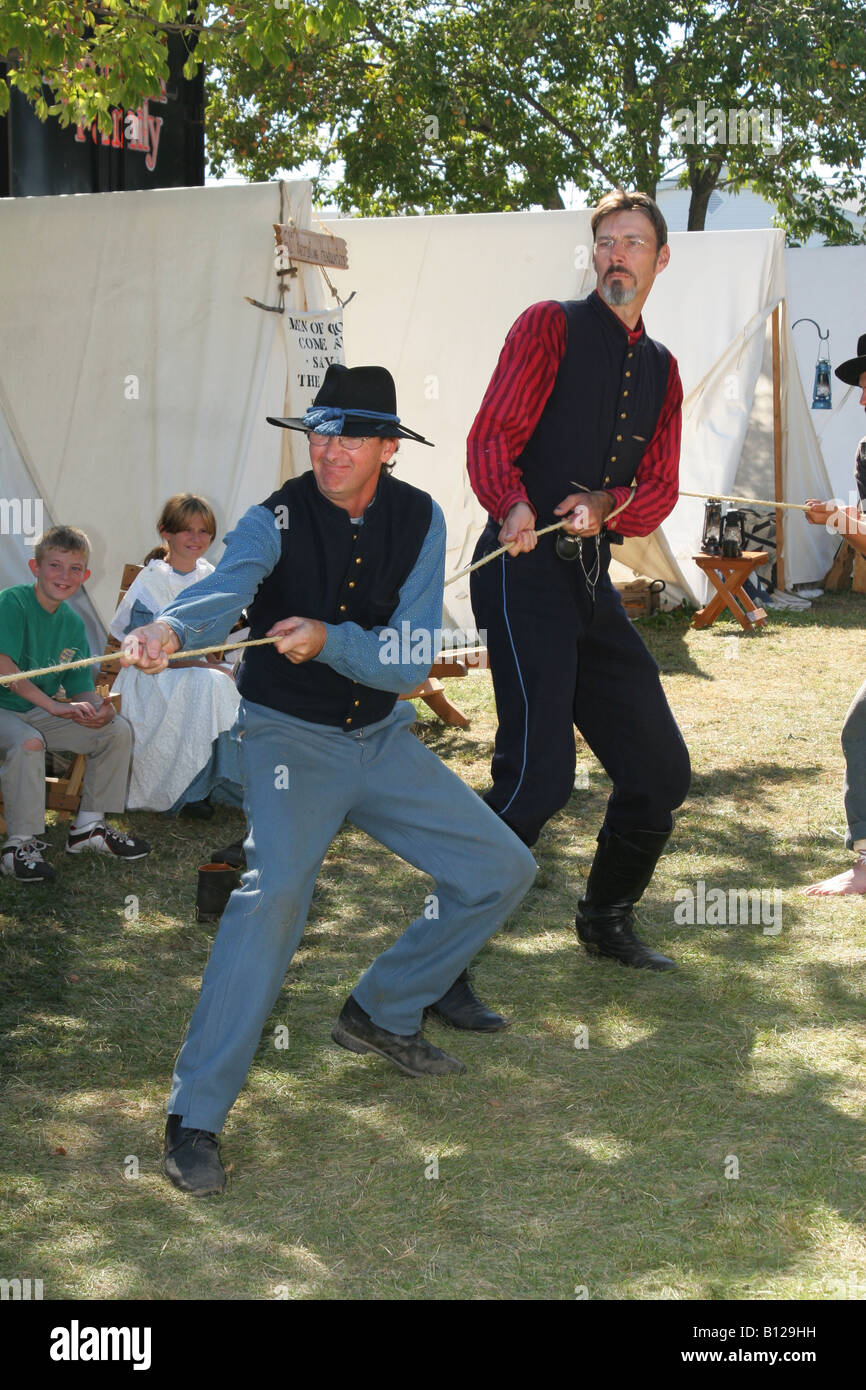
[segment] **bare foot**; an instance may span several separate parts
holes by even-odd
[[[802,892],[810,896],[835,896],[858,895],[866,894],[866,865],[858,862],[853,868],[828,879],[803,889]]]

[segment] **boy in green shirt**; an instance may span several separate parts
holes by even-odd
[[[105,810],[124,810],[131,752],[132,729],[93,688],[91,667],[0,685],[0,778],[8,836],[0,852],[0,872],[23,882],[38,882],[56,877],[41,855],[46,843],[36,838],[44,829],[45,797],[45,747],[88,755],[78,815],[70,828],[66,849],[69,854],[91,850],[125,860],[140,859],[150,852],[149,844],[111,829],[105,822]],[[88,577],[89,540],[77,527],[57,526],[42,535],[28,564],[37,582],[0,590],[0,676],[81,659],[90,655],[83,621],[66,603]],[[55,697],[62,683],[69,702],[58,701]]]

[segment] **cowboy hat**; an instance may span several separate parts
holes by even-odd
[[[325,377],[312,405],[302,418],[267,417],[268,423],[295,430],[338,435],[409,439],[433,447],[432,443],[402,424],[396,412],[396,390],[393,378],[386,368],[379,366],[365,366],[350,368],[342,364],[333,363],[328,366]]]
[[[859,378],[866,370],[866,333],[858,338],[857,356],[842,363],[835,371],[836,378],[849,385],[855,386],[859,385]]]

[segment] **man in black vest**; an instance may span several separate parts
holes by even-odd
[[[441,624],[445,545],[444,516],[429,495],[389,476],[399,438],[428,442],[399,423],[393,379],[384,368],[331,366],[313,406],[303,418],[270,422],[308,432],[312,472],[293,479],[239,520],[215,573],[186,591],[151,623],[123,639],[128,659],[150,672],[164,669],[170,653],[222,641],[242,609],[248,608],[252,639],[276,635],[277,643],[246,648],[237,681],[242,697],[239,718],[248,830],[245,848],[248,870],[225,910],[203,979],[202,994],[176,1065],[166,1132],[165,1171],[176,1186],[200,1196],[225,1187],[217,1136],[249,1070],[262,1031],[303,931],[316,879],[330,842],[346,818],[435,879],[422,913],[361,977],[332,1031],[333,1039],[354,1053],[377,1052],[414,1077],[466,1071],[462,1063],[427,1042],[420,1030],[425,1009],[455,1026],[493,1032],[507,1023],[474,997],[464,973],[469,960],[524,896],[536,872],[533,857],[504,824],[410,732],[415,710],[396,698],[423,683],[432,662],[434,632]]]
[[[488,802],[528,846],[534,844],[545,821],[569,801],[575,782],[575,725],[614,783],[576,923],[578,938],[588,950],[638,968],[670,970],[674,961],[644,945],[633,932],[633,907],[647,886],[672,828],[672,812],[686,796],[690,773],[688,754],[661,687],[656,664],[633,629],[608,575],[611,542],[651,533],[670,512],[677,501],[682,390],[674,358],[645,334],[640,313],[655,279],[669,261],[666,224],[656,204],[646,194],[616,191],[603,197],[592,218],[596,288],[587,300],[533,304],[510,331],[468,441],[468,466],[473,489],[490,516],[474,558],[507,544],[509,553],[474,573],[471,592],[476,625],[486,632],[499,721]],[[558,518],[568,518],[567,532],[535,533]]]

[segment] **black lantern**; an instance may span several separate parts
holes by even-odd
[[[721,554],[722,528],[722,511],[721,504],[718,500],[711,498],[706,502],[701,548],[702,553],[709,555],[717,555]]]
[[[722,555],[726,558],[739,558],[745,548],[746,543],[745,532],[745,519],[744,514],[741,510],[731,509],[724,515],[722,531]]]

